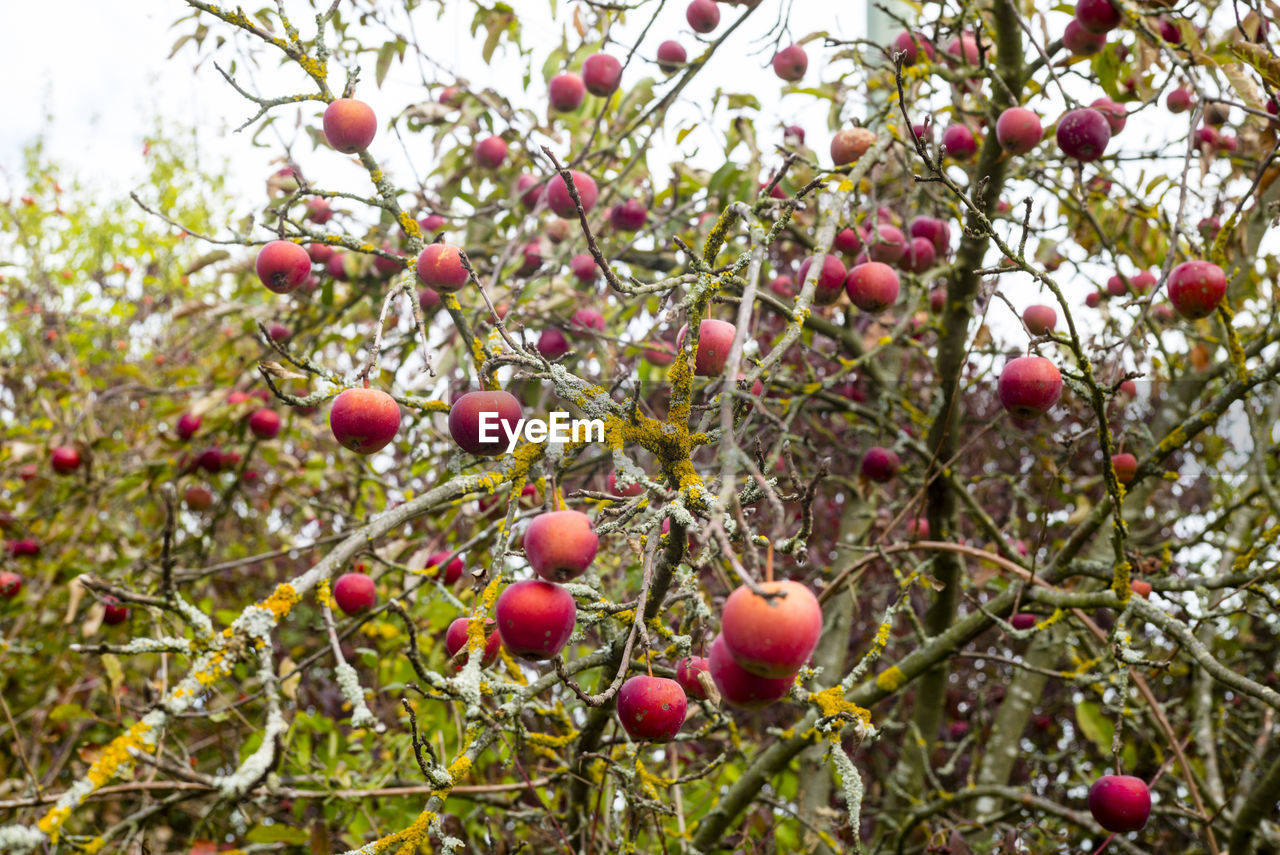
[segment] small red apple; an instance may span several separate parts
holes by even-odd
[[[1096,780],[1089,790],[1088,801],[1090,812],[1101,827],[1107,831],[1115,833],[1125,833],[1140,830],[1147,824],[1151,809],[1151,799],[1149,787],[1141,778],[1125,775],[1105,775]]]
[[[865,453],[861,461],[860,469],[862,476],[876,483],[887,483],[895,478],[900,465],[900,460],[898,455],[890,449],[878,446],[874,446]]]
[[[506,158],[508,151],[507,144],[500,136],[490,136],[476,143],[474,152],[477,162],[485,169],[497,169],[502,165]]]
[[[1108,0],[1077,0],[1075,11],[1075,19],[1083,29],[1091,33],[1098,34],[1104,34],[1116,28],[1121,20],[1121,15],[1118,9]]]
[[[1138,465],[1137,458],[1132,453],[1123,452],[1111,456],[1112,466],[1116,473],[1117,480],[1122,484],[1130,484],[1136,476]]]
[[[379,390],[362,388],[351,388],[339,394],[332,404],[329,417],[331,430],[335,438],[343,447],[361,454],[368,455],[375,453],[390,443],[398,431],[401,415],[398,403],[388,394]]]
[[[576,620],[576,604],[567,590],[561,586],[539,579],[517,582],[507,587],[498,598],[495,607],[495,615],[503,645],[514,656],[532,660],[552,659],[562,650],[572,633]]]
[[[546,193],[547,206],[560,217],[577,218],[577,210],[567,184],[562,176],[557,174],[549,183]],[[596,183],[591,177],[580,171],[572,170],[570,174],[579,197],[584,212],[591,212],[598,198],[598,189]]]
[[[678,682],[668,678],[639,675],[627,679],[617,693],[617,712],[621,725],[633,739],[652,742],[670,742],[683,726],[687,708],[687,698],[684,690]]]
[[[700,322],[698,347],[695,357],[695,372],[696,376],[711,377],[722,375],[729,356],[736,331],[736,327],[731,323],[715,319],[705,319]],[[688,328],[687,323],[680,331],[677,337],[677,348],[681,347]]]
[[[0,597],[10,600],[14,598],[20,593],[23,583],[22,577],[18,574],[10,571],[4,571],[0,573]]]
[[[1183,317],[1194,320],[1210,316],[1226,295],[1228,282],[1222,268],[1210,262],[1196,260],[1181,263],[1171,271],[1168,281],[1169,298],[1174,307]]]
[[[445,551],[431,554],[426,561],[426,568],[436,568],[436,575],[439,576],[443,568],[443,576],[442,583],[446,586],[451,586],[461,578],[464,572],[464,565],[460,557],[454,557],[442,565],[453,553]]]
[[[843,263],[833,255],[825,255],[817,276],[812,301],[815,305],[832,305],[838,301],[843,292],[845,279],[847,272]],[[798,272],[799,279],[803,284],[812,265],[814,257],[810,256],[802,264]]]
[[[596,53],[584,60],[582,68],[582,75],[585,87],[590,93],[599,97],[607,97],[618,89],[622,70],[621,62],[616,58],[610,55],[602,53]]]
[[[555,582],[564,582],[578,577],[585,573],[597,554],[598,540],[591,518],[577,510],[563,510],[544,513],[534,518],[525,532],[524,548],[531,567],[542,578]]]
[[[460,617],[451,622],[445,633],[445,645],[450,660],[466,647],[468,642],[468,618]],[[481,660],[481,667],[490,667],[496,662],[501,645],[501,635],[493,629],[497,625],[493,619],[487,619],[485,624],[488,631],[485,646]],[[464,663],[460,663],[455,670],[461,671]]]
[[[553,77],[548,84],[548,96],[552,108],[559,112],[572,112],[577,110],[582,104],[585,97],[585,85],[581,76],[573,72],[564,72]]]
[[[478,455],[494,456],[505,453],[509,443],[508,431],[514,433],[522,417],[522,409],[518,400],[509,392],[499,390],[470,392],[460,396],[451,406],[448,421],[450,434],[456,444],[465,451]]]
[[[1003,148],[1011,154],[1017,155],[1029,152],[1041,141],[1043,131],[1039,116],[1031,110],[1020,107],[1011,107],[1004,110],[997,119],[996,128],[997,138]]]
[[[372,142],[377,130],[377,119],[373,110],[365,103],[357,100],[344,98],[336,100],[329,104],[324,113],[323,120],[324,135],[330,146],[341,152],[350,154],[363,150]]]
[[[710,673],[709,661],[706,657],[696,656],[683,658],[677,661],[675,669],[676,680],[684,690],[687,696],[699,699],[706,699],[706,691],[698,679],[698,674],[705,672]]]
[[[282,239],[267,243],[260,251],[256,260],[255,267],[258,277],[269,290],[281,294],[291,292],[301,285],[311,273],[311,258],[307,251],[297,244]]]
[[[762,582],[758,587],[765,593],[779,593],[785,596],[767,597],[758,595],[745,585],[734,590],[727,599],[722,612],[722,637],[728,651],[742,668],[760,676],[778,678],[794,674],[807,663],[817,644],[822,627],[821,608],[810,589],[796,581]]]
[[[1095,161],[1102,156],[1111,137],[1110,123],[1102,113],[1092,108],[1082,108],[1069,111],[1059,121],[1056,133],[1056,139],[1059,147],[1066,156],[1085,162]]]
[[[806,51],[799,45],[791,45],[775,54],[772,61],[772,66],[775,73],[779,78],[787,82],[796,82],[802,79],[807,69],[808,61]]]
[[[850,268],[845,284],[846,290],[853,304],[864,311],[876,313],[884,310],[895,303],[899,295],[900,285],[897,273],[886,264],[874,261],[867,261]]]
[[[1051,306],[1037,304],[1028,307],[1023,314],[1023,321],[1032,335],[1045,335],[1054,330],[1057,320],[1056,312]]]
[[[114,596],[110,595],[105,595],[102,601],[104,610],[102,622],[107,625],[117,625],[125,622],[129,618],[130,609],[124,605]]]
[[[722,635],[716,637],[711,646],[707,667],[723,699],[731,705],[749,709],[760,709],[786,696],[794,682],[794,675],[777,678],[763,677],[749,672],[736,663],[727,648]]]
[[[275,411],[267,408],[262,408],[251,414],[248,421],[251,432],[259,439],[273,439],[278,435],[281,424],[281,418]]]
[[[426,285],[438,291],[454,292],[459,290],[467,284],[469,276],[462,262],[461,251],[458,247],[445,244],[432,244],[423,249],[417,260],[415,268],[418,278]]]
[[[76,448],[69,446],[59,446],[52,449],[51,456],[51,466],[55,472],[61,475],[72,474],[81,465],[81,456]]]
[[[333,588],[333,597],[340,609],[347,615],[356,615],[371,609],[376,601],[376,586],[371,577],[362,572],[351,572],[341,575],[335,582]]]
[[[1030,629],[1036,624],[1036,615],[1029,613],[1018,613],[1011,616],[1010,623],[1015,630],[1021,631]]]
[[[685,65],[687,61],[687,53],[683,46],[672,40],[666,40],[659,45],[656,53],[657,63],[660,69],[668,75],[673,74]]]
[[[720,21],[720,12],[716,0],[692,0],[686,10],[686,19],[691,28],[701,34],[709,33],[715,30]]]
[[[644,490],[644,486],[638,483],[634,483],[625,488],[620,488],[617,483],[618,479],[616,472],[610,470],[607,481],[607,489],[609,493],[630,498],[640,495]]]
[[[1057,403],[1062,391],[1062,379],[1059,371],[1052,361],[1039,356],[1026,356],[1013,359],[1006,364],[998,380],[997,389],[1002,405],[1014,418],[1026,420],[1043,415]]]

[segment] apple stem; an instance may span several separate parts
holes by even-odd
[[[766,567],[765,569],[767,582],[773,582],[774,578],[773,573],[773,563],[774,553],[771,539],[767,543]]]
[[[1105,850],[1107,846],[1115,836],[1115,833],[1110,833],[1106,838],[1101,845],[1095,852],[1094,855],[1099,855]]]

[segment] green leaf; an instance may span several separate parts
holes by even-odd
[[[1091,702],[1081,702],[1076,705],[1075,711],[1077,722],[1082,733],[1101,750],[1107,752],[1111,751],[1111,745],[1115,730],[1114,725],[1103,713],[1099,705]]]
[[[395,55],[397,46],[395,41],[390,41],[383,44],[379,49],[376,62],[375,71],[375,79],[377,87],[381,88],[389,69],[391,62]]]

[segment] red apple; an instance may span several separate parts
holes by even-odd
[[[686,10],[686,19],[691,28],[699,33],[704,34],[714,31],[720,22],[720,12],[716,0],[692,0]]]
[[[293,291],[305,282],[311,271],[311,259],[306,250],[299,245],[288,241],[277,240],[268,243],[259,251],[255,266],[258,277],[269,290],[281,294]]]
[[[1043,131],[1039,116],[1031,110],[1020,107],[1010,107],[1003,111],[997,120],[996,127],[997,138],[1003,148],[1011,154],[1024,154],[1035,148],[1042,138]]]
[[[1124,128],[1127,122],[1127,112],[1124,107],[1104,95],[1090,103],[1091,108],[1103,114],[1107,121],[1111,131],[1112,136],[1119,134]]]
[[[1077,20],[1073,19],[1067,25],[1064,31],[1062,40],[1064,45],[1070,53],[1076,56],[1092,56],[1102,51],[1106,44],[1106,34],[1097,34],[1087,31]]]
[[[333,256],[334,252],[332,247],[323,243],[311,243],[307,245],[306,250],[312,262],[319,264],[325,264]]]
[[[540,334],[536,347],[539,353],[546,359],[553,361],[562,357],[568,353],[570,349],[569,341],[560,330],[554,327],[549,327]]]
[[[950,249],[950,226],[946,221],[926,216],[921,216],[913,220],[909,227],[908,232],[912,238],[924,238],[930,241],[934,248],[936,257],[944,257]]]
[[[468,618],[460,617],[451,622],[445,633],[445,645],[450,660],[466,647],[468,642]],[[492,666],[497,660],[501,644],[501,635],[492,629],[497,624],[493,619],[487,619],[485,623],[487,632],[486,642],[480,663],[485,668]],[[461,671],[465,663],[459,663],[456,667],[456,671]]]
[[[552,108],[559,112],[573,112],[581,106],[585,97],[585,85],[581,76],[573,72],[564,72],[553,77],[548,85],[549,100]]]
[[[711,646],[707,667],[724,701],[734,706],[750,709],[760,709],[786,696],[794,682],[794,674],[778,678],[763,677],[749,672],[736,663],[727,648],[722,635],[716,637]]]
[[[211,490],[207,487],[199,485],[191,485],[186,488],[184,495],[185,503],[190,510],[197,511],[203,511],[212,506],[213,496]]]
[[[670,742],[682,727],[686,715],[687,703],[685,691],[677,681],[666,678],[643,675],[636,675],[626,680],[617,694],[617,712],[621,725],[633,739],[652,742]]]
[[[335,438],[343,447],[361,454],[368,455],[375,453],[389,444],[397,433],[401,417],[399,405],[389,394],[379,390],[363,388],[351,388],[340,393],[332,404],[329,416],[331,430]]]
[[[0,572],[0,597],[7,599],[12,599],[17,596],[21,590],[23,583],[22,577],[19,574],[9,571]]]
[[[76,448],[69,446],[59,446],[52,449],[51,456],[51,466],[56,473],[63,475],[70,474],[80,467],[81,461],[81,456]]]
[[[1224,271],[1218,265],[1205,261],[1195,260],[1181,263],[1171,271],[1168,281],[1169,298],[1174,307],[1183,317],[1194,320],[1210,316],[1226,295],[1228,285]]]
[[[515,432],[518,424],[522,419],[522,408],[516,397],[508,392],[499,390],[469,392],[459,397],[451,407],[448,420],[450,435],[459,447],[472,454],[490,456],[503,454],[507,449],[509,441],[508,431]]]
[[[904,67],[912,66],[918,61],[920,50],[924,53],[930,62],[935,61],[935,52],[931,42],[921,34],[908,31],[904,31],[896,37],[894,44],[894,50],[905,54],[902,63]]]
[[[1111,460],[1118,481],[1122,484],[1130,484],[1136,476],[1138,465],[1135,455],[1125,452],[1112,455]]]
[[[8,550],[13,557],[35,557],[40,554],[41,548],[39,541],[33,538],[23,538],[25,539],[11,540],[8,543]]]
[[[895,303],[899,295],[900,285],[897,273],[885,263],[869,261],[854,266],[849,271],[845,286],[851,300],[856,306],[864,311],[876,313],[882,311]]]
[[[553,658],[562,650],[572,633],[576,620],[576,604],[566,589],[558,585],[538,579],[515,582],[506,588],[499,597],[495,606],[495,615],[503,645],[514,656],[532,660],[543,660]]]
[[[372,142],[377,130],[377,120],[374,112],[366,103],[353,99],[342,98],[331,102],[324,112],[323,121],[324,134],[330,146],[341,152],[350,154],[363,150]]]
[[[544,513],[534,518],[526,530],[524,541],[525,554],[533,570],[542,578],[555,582],[564,582],[578,577],[585,573],[597,554],[598,540],[591,518],[577,510],[563,510]]]
[[[1177,114],[1185,112],[1189,110],[1193,103],[1193,98],[1190,90],[1186,87],[1177,87],[1170,92],[1166,99],[1166,105],[1170,112]]]
[[[908,248],[909,242],[898,227],[885,223],[880,223],[865,229],[863,237],[867,247],[867,251],[871,260],[891,264],[898,262],[904,255]]]
[[[878,483],[886,483],[896,477],[900,464],[900,460],[897,454],[890,449],[878,446],[874,446],[865,453],[861,461],[860,471],[863,477]]]
[[[450,587],[462,577],[464,570],[464,565],[460,557],[454,557],[450,561],[451,551],[432,553],[426,560],[426,568],[436,568],[435,575],[439,576],[443,562],[443,575],[442,584]]]
[[[964,124],[952,124],[943,132],[942,141],[942,147],[946,156],[961,162],[967,161],[973,158],[977,151],[977,141],[971,129]]]
[[[1047,334],[1055,329],[1057,320],[1056,312],[1052,307],[1040,304],[1029,306],[1023,313],[1023,321],[1031,334],[1038,336]]]
[[[1015,630],[1027,630],[1033,627],[1036,622],[1036,615],[1028,613],[1018,613],[1011,616],[1010,623]]]
[[[1151,799],[1149,787],[1141,778],[1125,775],[1105,775],[1096,780],[1089,790],[1088,799],[1089,808],[1094,818],[1104,830],[1115,833],[1125,833],[1140,830],[1147,824],[1151,809]]]
[[[582,75],[585,87],[591,94],[601,97],[607,97],[618,89],[622,70],[621,62],[616,58],[610,55],[602,53],[596,53],[584,60],[582,68]]]
[[[1121,20],[1121,15],[1118,9],[1112,5],[1111,0],[1077,0],[1075,11],[1075,19],[1083,29],[1091,33],[1098,34],[1104,34],[1117,27]]]
[[[575,311],[570,319],[571,328],[577,332],[603,332],[606,327],[605,319],[596,309],[583,308]]]
[[[695,372],[696,376],[711,377],[718,376],[723,372],[731,350],[736,328],[732,323],[715,319],[705,319],[700,322],[698,344],[695,359]],[[681,348],[688,329],[687,324],[681,328],[677,338],[677,349]]]
[[[671,75],[684,66],[687,61],[687,54],[682,45],[672,40],[666,40],[659,45],[656,53],[657,63],[660,69],[665,73]]]
[[[1110,123],[1104,115],[1096,109],[1082,108],[1069,111],[1059,121],[1056,133],[1056,139],[1059,147],[1066,156],[1085,162],[1095,161],[1101,157],[1111,137]]]
[[[1143,580],[1132,580],[1130,586],[1132,592],[1148,600],[1153,588],[1149,582]]]
[[[1028,420],[1044,414],[1058,402],[1062,389],[1062,379],[1059,371],[1052,361],[1039,356],[1026,356],[1013,359],[1006,364],[998,380],[997,389],[1002,405],[1014,418]]]
[[[837,302],[842,293],[845,279],[847,273],[845,267],[841,261],[833,255],[826,255],[823,259],[823,263],[817,276],[815,289],[813,293],[812,302],[816,305],[831,305]],[[807,279],[807,274],[813,263],[812,255],[803,262],[798,272],[799,279],[802,283]]]
[[[643,228],[647,220],[647,208],[639,200],[631,199],[610,209],[610,222],[614,229],[627,232],[634,232]]]
[[[630,498],[640,495],[644,490],[644,485],[637,483],[633,483],[624,489],[619,487],[617,481],[617,473],[611,470],[608,475],[607,484],[607,489],[609,493]]]
[[[128,619],[130,610],[127,606],[123,605],[115,596],[109,595],[105,595],[102,601],[104,607],[103,620],[102,622],[107,625],[117,625],[123,623]]]
[[[772,66],[775,73],[780,79],[789,82],[796,82],[802,79],[807,69],[808,61],[806,51],[799,45],[792,45],[776,53],[772,61]]]
[[[456,292],[467,284],[469,277],[461,258],[461,251],[458,247],[445,244],[432,244],[423,249],[416,262],[417,277],[426,285],[439,291]]]
[[[487,169],[497,169],[502,165],[506,158],[508,151],[507,143],[499,136],[490,136],[478,142],[475,146],[475,157],[480,166]]]
[[[251,432],[259,439],[273,439],[278,435],[281,424],[281,418],[275,411],[267,408],[261,408],[250,415],[248,422]]]
[[[705,672],[710,673],[709,660],[705,657],[696,656],[683,658],[677,661],[675,669],[676,680],[684,690],[687,696],[699,699],[706,699],[706,690],[698,679],[698,674]]]
[[[333,588],[333,597],[340,609],[347,615],[356,615],[371,609],[376,601],[376,587],[371,577],[362,572],[351,572],[341,575],[335,582]]]
[[[548,185],[546,196],[548,207],[560,217],[577,218],[577,210],[567,184],[562,176],[557,174]],[[582,172],[573,169],[570,173],[584,211],[589,213],[594,206],[598,197],[598,190],[595,180]]]
[[[441,304],[441,298],[439,292],[431,288],[423,288],[418,292],[419,306],[424,314],[429,314],[436,310]]]
[[[427,235],[434,235],[446,227],[446,221],[444,217],[438,214],[433,213],[425,216],[418,221],[421,231]]]
[[[583,284],[591,284],[595,282],[598,274],[598,270],[593,257],[587,253],[581,253],[574,256],[570,262],[570,269],[575,278]]]
[[[768,597],[760,596],[744,585],[732,592],[726,601],[722,613],[722,637],[727,650],[741,667],[758,676],[779,678],[794,674],[807,663],[817,644],[822,627],[822,612],[816,598],[808,588],[796,581],[762,582],[758,587],[765,593],[779,592],[786,596]]]

